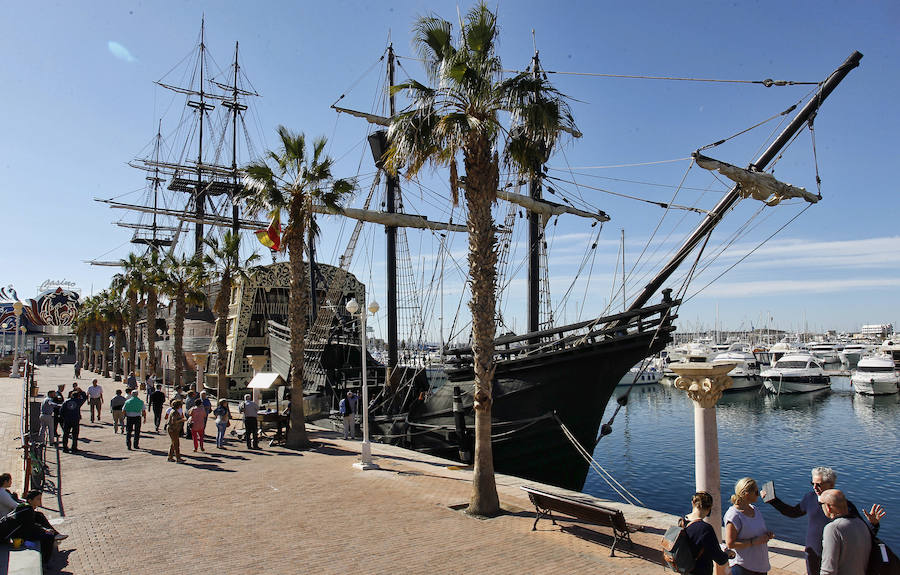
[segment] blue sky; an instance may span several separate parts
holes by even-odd
[[[81,3],[3,2],[7,25],[0,42],[6,63],[3,93],[4,128],[0,146],[0,189],[5,209],[1,282],[30,297],[45,279],[74,280],[86,295],[107,286],[115,268],[88,266],[84,260],[125,258],[131,231],[111,225],[124,215],[92,200],[96,197],[135,201],[144,187],[144,174],[126,164],[147,152],[161,117],[166,135],[173,131],[183,104],[152,83],[170,75],[197,42],[201,17],[206,14],[207,46],[220,69],[226,70],[239,40],[242,68],[260,95],[248,128],[259,152],[273,146],[277,124],[328,138],[339,176],[357,176],[364,191],[371,181],[371,157],[361,144],[368,126],[328,108],[343,93],[342,105],[369,110],[380,79],[377,61],[391,38],[402,65],[396,76],[424,78],[409,42],[415,16],[433,12],[455,20],[458,6],[450,2],[138,2],[118,1]],[[743,201],[709,244],[708,251],[729,242],[730,249],[702,270],[686,292],[691,295],[752,249],[748,258],[681,307],[681,327],[713,326],[717,312],[722,327],[739,328],[768,324],[785,329],[855,329],[863,323],[899,322],[900,203],[894,173],[900,157],[896,95],[900,90],[900,7],[894,2],[613,3],[508,1],[499,3],[500,53],[506,70],[525,69],[537,45],[544,69],[559,72],[751,80],[821,81],[855,49],[865,54],[862,61],[824,105],[815,123],[815,151],[824,197],[763,246],[759,244],[804,209],[797,201],[758,214],[740,235],[732,235],[759,210],[759,203]],[[583,138],[565,144],[549,163],[551,176],[568,181],[550,184],[613,216],[601,231],[565,216],[547,228],[553,293],[571,293],[555,316],[570,321],[621,308],[616,269],[623,228],[627,269],[631,269],[664,212],[660,208],[601,192],[595,188],[666,202],[710,207],[726,187],[686,160],[695,149],[736,133],[786,109],[809,92],[809,86],[767,88],[750,84],[682,82],[555,74],[550,78],[569,97]],[[670,212],[628,282],[630,294],[697,218],[696,213]],[[778,162],[776,177],[812,191],[816,190],[812,140],[805,131]],[[422,208],[434,218],[447,218],[445,175],[426,170],[419,182],[404,183],[407,206]],[[353,270],[383,302],[383,233],[365,231]],[[747,165],[776,124],[771,123],[705,153],[732,164]],[[410,252],[425,268],[413,273],[416,284],[430,284],[438,238],[410,235]],[[320,256],[330,262],[343,248],[349,230],[326,217]],[[521,331],[522,280],[509,282],[502,306],[509,325]],[[446,272],[444,287],[446,324],[462,293],[461,274]],[[465,240],[457,236],[448,247],[454,258],[444,269],[465,267]],[[572,281],[581,265],[594,278]],[[585,247],[597,242],[596,254],[585,260]],[[441,316],[434,299],[428,314]],[[685,178],[676,200],[671,194]]]

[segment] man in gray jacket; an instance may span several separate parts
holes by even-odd
[[[840,490],[831,489],[823,492],[819,498],[824,514],[832,521],[824,527],[821,575],[865,575],[869,555],[871,548],[871,536],[868,526],[858,515],[850,513],[845,495]]]

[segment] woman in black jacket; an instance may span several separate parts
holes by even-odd
[[[710,515],[713,502],[712,497],[708,492],[701,491],[692,495],[692,513],[687,516],[684,528],[689,541],[695,560],[694,575],[711,575],[713,570],[712,564],[713,560],[720,565],[725,565],[730,558],[734,557],[734,551],[730,549],[723,551],[716,536],[712,526],[702,520]]]

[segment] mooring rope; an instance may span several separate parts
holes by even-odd
[[[558,416],[554,416],[561,428],[564,434],[575,447],[577,452],[587,461],[589,465],[625,502],[632,505],[637,504],[644,506],[643,502],[620,483],[594,459],[590,453],[581,445],[572,433],[560,419]]]

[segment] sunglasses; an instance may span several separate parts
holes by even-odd
[[[812,481],[810,482],[813,487],[817,487],[821,488],[825,486],[826,483],[824,482],[814,482]]]

